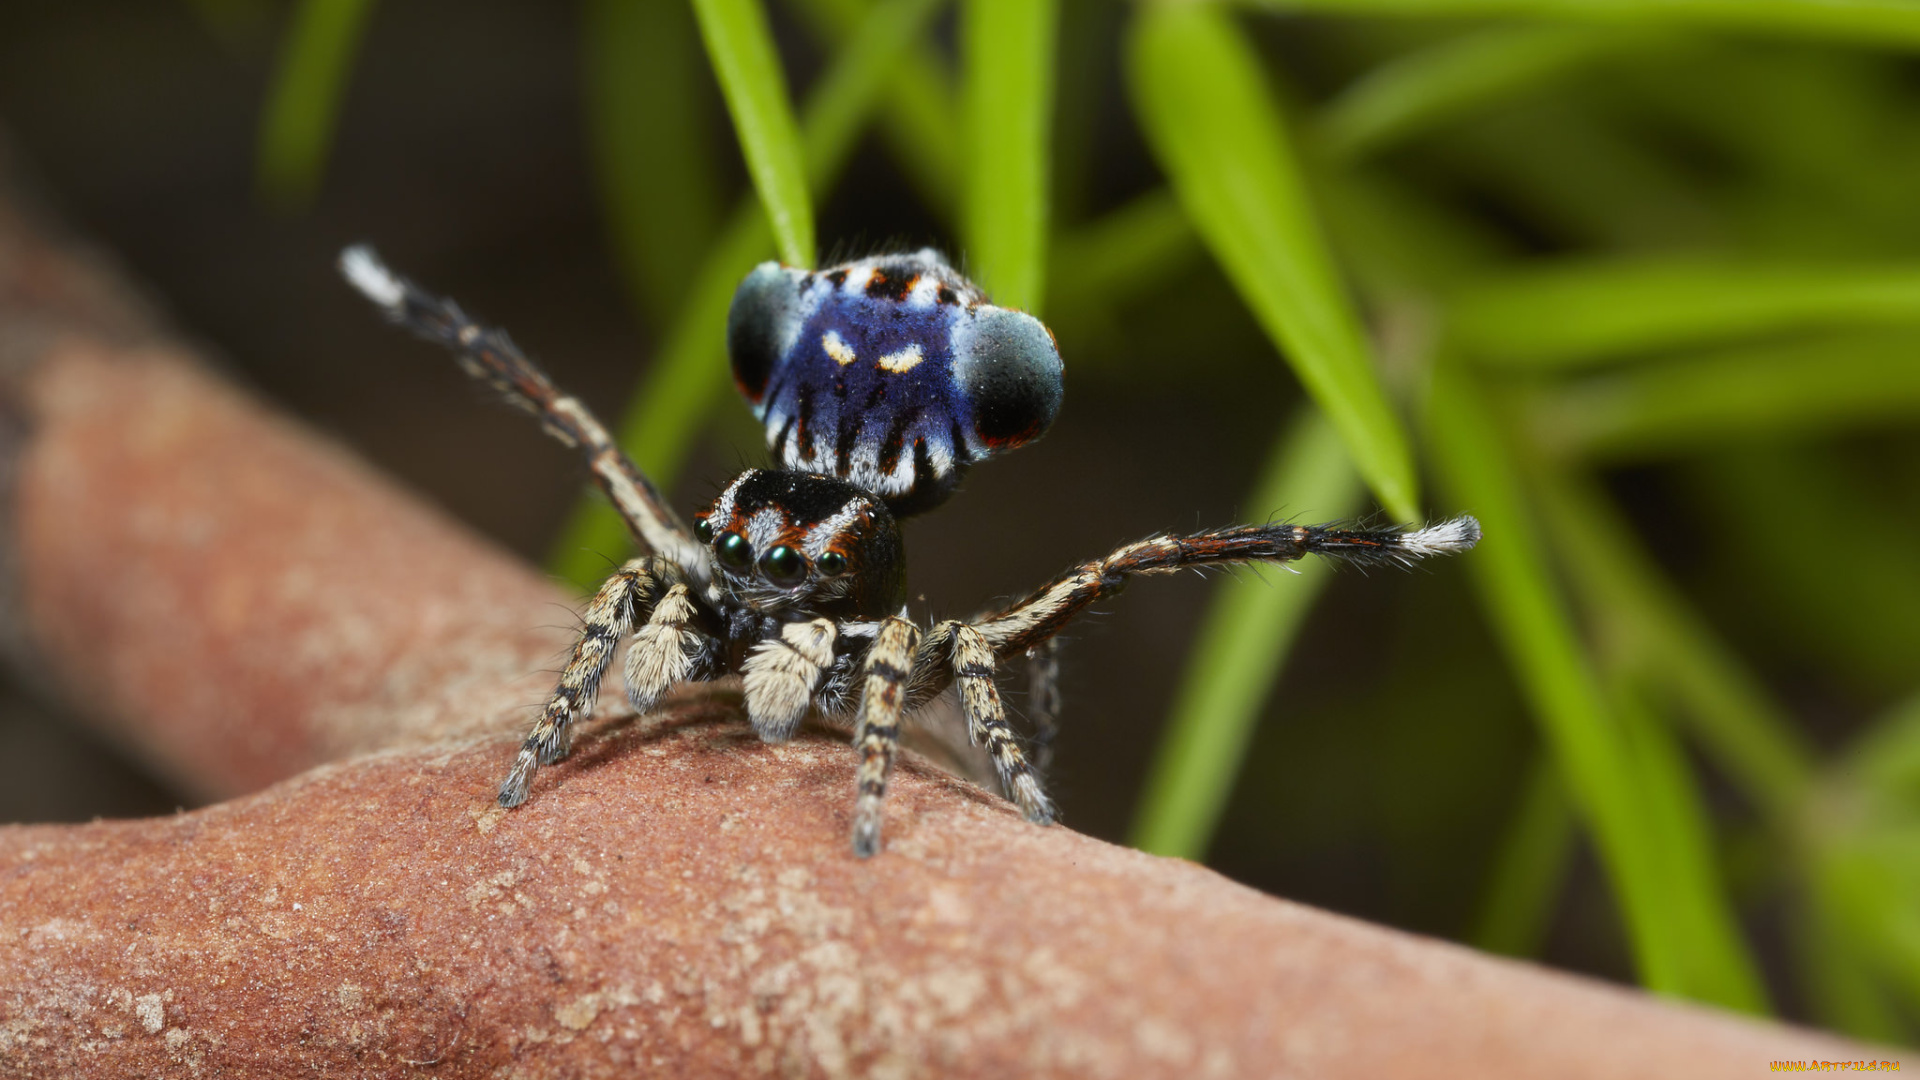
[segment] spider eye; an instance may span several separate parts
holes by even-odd
[[[744,568],[751,563],[751,547],[747,540],[740,533],[728,533],[721,540],[718,546],[718,556],[723,563],[736,569]]]
[[[703,544],[711,543],[714,537],[713,528],[708,519],[702,518],[694,522],[693,531],[696,539]]]
[[[829,551],[822,555],[818,561],[818,567],[823,574],[830,576],[838,575],[846,569],[846,557],[837,552]]]
[[[789,546],[781,545],[770,550],[761,560],[761,567],[764,574],[769,580],[777,584],[788,585],[795,584],[805,576],[806,569],[805,560],[799,553]]]

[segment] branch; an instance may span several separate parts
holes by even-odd
[[[1775,1058],[1853,1060],[1883,1056],[1827,1036],[1737,1019],[1332,916],[1258,894],[1195,866],[1024,823],[1002,801],[907,757],[890,797],[887,851],[862,863],[847,853],[853,760],[844,747],[812,734],[781,748],[757,743],[726,688],[685,695],[643,721],[613,716],[588,726],[570,760],[541,772],[528,806],[501,812],[491,795],[566,633],[549,630],[558,594],[533,573],[401,493],[346,454],[222,383],[139,308],[100,263],[32,221],[0,178],[0,476],[5,479],[0,630],[11,656],[177,779],[211,795],[266,790],[163,820],[0,828],[0,1072],[21,1077],[352,1075],[894,1075],[1749,1075]]]

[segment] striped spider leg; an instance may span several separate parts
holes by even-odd
[[[451,350],[465,372],[497,389],[507,401],[536,415],[552,436],[584,453],[591,473],[644,549],[659,554],[627,562],[598,591],[583,612],[581,636],[497,795],[499,805],[512,808],[525,800],[534,768],[561,760],[570,750],[572,725],[591,713],[600,682],[622,640],[633,633],[625,674],[630,700],[643,712],[673,685],[712,669],[717,648],[712,638],[697,627],[693,597],[711,584],[706,548],[697,542],[651,482],[613,441],[602,424],[576,399],[564,393],[502,331],[476,324],[454,302],[428,293],[387,269],[370,247],[354,246],[342,252],[339,265],[344,276],[396,323]]]
[[[922,704],[950,683],[957,683],[971,739],[988,750],[1005,791],[1031,822],[1049,824],[1055,815],[1038,775],[1045,764],[1030,761],[1006,717],[994,679],[1000,665],[1022,656],[1029,662],[1036,708],[1036,753],[1044,756],[1059,709],[1052,640],[1076,616],[1096,602],[1119,592],[1131,576],[1171,573],[1182,569],[1255,563],[1283,563],[1314,555],[1362,564],[1406,566],[1423,557],[1466,551],[1478,541],[1481,531],[1473,517],[1461,517],[1416,530],[1368,529],[1292,525],[1236,526],[1181,536],[1159,536],[1121,547],[1104,558],[1081,564],[1004,610],[972,622],[943,621],[925,635],[912,667],[910,704]],[[867,855],[878,848],[879,805],[897,739],[896,708],[886,708],[881,724],[863,723],[863,763],[858,792],[864,813],[856,817],[855,849]],[[898,663],[872,665],[878,675],[891,676]],[[877,695],[870,690],[864,708],[871,709]]]

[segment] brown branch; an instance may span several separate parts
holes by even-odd
[[[498,811],[490,795],[563,638],[550,586],[319,440],[214,379],[97,269],[0,198],[0,448],[6,483],[4,634],[13,656],[179,780],[211,794],[267,790],[166,820],[0,828],[0,1074],[38,1077],[218,1075],[1077,1075],[1751,1075],[1776,1058],[1846,1060],[1883,1056],[1824,1035],[1748,1022],[1370,926],[1259,895],[1194,866],[1023,823],[1002,801],[908,758],[890,801],[887,851],[862,863],[847,853],[852,761],[845,748],[813,735],[781,748],[755,742],[726,691],[682,698],[658,716],[598,722],[520,811]]]

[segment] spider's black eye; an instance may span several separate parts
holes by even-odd
[[[829,551],[822,555],[818,561],[818,567],[823,574],[830,576],[838,575],[846,569],[846,557],[837,552]]]
[[[806,567],[804,558],[790,546],[780,545],[768,551],[761,561],[762,572],[771,581],[777,584],[789,585],[799,582],[805,575]]]
[[[707,518],[697,519],[693,527],[693,531],[697,540],[703,544],[711,543],[714,537],[713,528]]]
[[[751,561],[751,547],[747,540],[740,533],[728,533],[721,540],[718,546],[718,556],[723,563],[737,569],[747,567]]]

